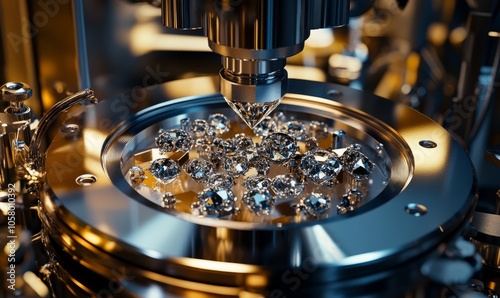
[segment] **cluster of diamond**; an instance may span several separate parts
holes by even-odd
[[[330,212],[333,193],[332,189],[338,184],[343,171],[353,180],[337,206],[337,212],[341,214],[354,209],[361,201],[362,195],[357,186],[359,182],[369,178],[374,166],[367,156],[361,152],[361,146],[354,144],[345,148],[319,147],[319,140],[326,139],[330,134],[327,124],[313,120],[308,124],[295,120],[287,121],[285,116],[281,113],[273,117],[267,117],[254,128],[254,137],[240,133],[228,137],[231,128],[229,119],[224,114],[211,114],[208,119],[182,120],[180,127],[166,130],[161,129],[155,141],[160,153],[165,156],[173,152],[190,152],[191,158],[181,165],[179,161],[165,157],[152,160],[149,171],[159,184],[169,184],[176,180],[182,171],[189,175],[197,184],[203,185],[203,190],[198,193],[197,200],[191,203],[191,213],[200,216],[222,217],[239,213],[239,206],[243,206],[258,216],[271,214],[278,202],[293,201],[297,212],[314,217],[320,217]],[[145,178],[144,169],[134,165],[129,172],[132,184],[141,183]],[[175,195],[169,192],[162,195],[162,206],[166,208],[174,208],[176,203]],[[241,205],[234,190],[236,183],[241,194]],[[316,189],[308,193],[304,191],[308,185]],[[277,169],[272,178],[270,174],[270,168]],[[301,154],[301,143],[306,150]]]

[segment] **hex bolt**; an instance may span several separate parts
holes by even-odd
[[[24,83],[20,82],[9,82],[0,87],[0,95],[1,99],[10,103],[10,107],[6,108],[4,112],[11,114],[20,114],[25,113],[30,109],[24,105],[24,101],[25,101],[31,97],[33,92],[30,86]]]

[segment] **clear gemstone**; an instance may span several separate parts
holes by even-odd
[[[221,158],[225,157],[228,153],[232,152],[232,147],[231,143],[226,140],[219,138],[215,138],[212,142],[212,151],[217,157]]]
[[[161,154],[164,154],[168,152],[172,152],[189,151],[193,145],[194,141],[191,137],[186,131],[179,129],[171,129],[166,131],[160,130],[159,136],[155,140]]]
[[[248,102],[242,102],[226,100],[228,104],[241,118],[250,128],[254,129],[257,125],[260,122],[274,110],[279,104],[280,100],[265,102],[254,103]]]
[[[252,189],[259,188],[264,188],[268,189],[271,185],[271,179],[266,176],[262,175],[257,175],[253,176],[250,176],[245,179],[243,183],[243,186],[250,190]]]
[[[210,148],[210,144],[206,138],[197,138],[195,142],[195,150],[199,157],[205,156],[209,156],[211,152]]]
[[[302,204],[307,212],[311,215],[315,217],[318,217],[328,212],[330,208],[330,199],[328,196],[321,193],[314,192],[309,194],[302,200]]]
[[[304,188],[304,184],[300,182],[296,176],[292,174],[286,174],[282,175],[279,175],[273,178],[271,188],[275,194],[281,197],[292,196],[298,196],[302,192]]]
[[[274,203],[275,201],[268,189],[262,188],[256,188],[248,191],[243,194],[242,200],[248,207],[251,210],[258,215],[266,215],[270,213],[274,207]]]
[[[303,140],[307,138],[307,128],[305,124],[303,122],[299,121],[288,121],[283,125],[282,130],[284,132],[292,136],[296,139],[299,140]]]
[[[254,132],[256,135],[260,136],[264,136],[264,137],[277,130],[277,125],[275,121],[270,117],[266,117],[255,127]]]
[[[208,180],[209,176],[211,176],[214,170],[214,165],[209,161],[199,158],[195,158],[197,159],[193,159],[189,160],[186,164],[184,164],[183,168],[195,181],[199,183],[201,182],[205,182]]]
[[[229,155],[224,158],[223,165],[224,170],[231,175],[235,177],[239,177],[243,175],[248,172],[249,168],[249,163],[245,155],[241,154],[237,154],[233,155]]]
[[[146,178],[145,173],[142,167],[138,166],[134,166],[129,169],[129,178],[132,184],[137,184],[142,183],[145,179]]]
[[[258,174],[263,175],[267,175],[269,172],[271,165],[270,160],[269,162],[268,158],[263,155],[256,153],[258,154],[253,155],[251,159],[250,160],[249,166],[253,168],[257,171]]]
[[[344,165],[344,168],[350,176],[351,175],[354,179],[359,180],[368,179],[372,171],[374,166],[372,162],[368,158],[368,157],[361,152],[355,147],[350,146],[346,150],[342,156],[342,160]]]
[[[225,189],[229,190],[232,189],[235,184],[234,179],[233,177],[225,173],[215,173],[209,177],[207,184],[211,187],[219,189]]]
[[[180,174],[180,168],[177,162],[171,159],[167,158],[161,158],[153,161],[150,166],[149,170],[155,179],[160,182],[166,184],[173,182]]]
[[[314,183],[322,185],[333,186],[336,178],[342,169],[342,165],[339,160],[338,156],[332,151],[326,149],[316,148],[312,150],[307,152],[303,156],[301,160],[300,167],[302,171],[307,178]]]
[[[282,163],[287,161],[293,157],[298,150],[298,146],[296,140],[291,136],[287,134],[283,133],[271,133],[263,139],[262,144],[263,148],[268,155],[272,162],[278,163]]]
[[[314,137],[319,140],[324,139],[328,137],[328,126],[323,122],[315,121],[311,121],[309,124],[309,131],[311,136]]]
[[[222,214],[230,212],[233,210],[236,199],[233,192],[230,190],[222,189],[218,189],[209,187],[205,189],[199,193],[198,198],[200,204],[207,213],[212,214]]]
[[[246,151],[251,150],[256,150],[255,145],[251,137],[247,136],[243,134],[239,134],[235,136],[235,145],[237,149],[238,150],[242,150]]]
[[[208,120],[208,125],[218,134],[223,134],[229,131],[230,129],[230,122],[226,116],[222,114],[218,113],[214,114],[209,115]]]
[[[173,193],[169,192],[167,192],[163,194],[161,198],[161,206],[164,208],[170,208],[174,207],[175,203],[176,203],[176,199]]]
[[[198,138],[207,136],[206,135],[209,130],[209,125],[207,121],[202,119],[195,119],[190,125],[190,132],[195,136]]]

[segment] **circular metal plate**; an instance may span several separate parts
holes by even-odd
[[[123,261],[157,273],[211,283],[235,285],[252,283],[250,276],[265,276],[256,287],[265,287],[270,277],[282,278],[282,271],[291,268],[314,268],[308,281],[329,282],[379,272],[426,254],[457,233],[469,218],[475,203],[475,179],[472,166],[464,150],[438,124],[409,108],[369,94],[342,86],[324,83],[290,80],[289,92],[278,109],[313,119],[327,119],[366,143],[375,146],[381,142],[384,146],[384,160],[379,163],[388,175],[387,186],[368,203],[352,213],[311,222],[284,224],[260,224],[199,218],[177,212],[167,212],[137,193],[125,180],[124,173],[133,154],[149,147],[152,143],[141,136],[155,133],[160,126],[173,127],[183,118],[204,117],[210,111],[229,111],[216,88],[217,82],[212,78],[198,78],[169,83],[104,101],[96,106],[83,109],[64,122],[80,125],[80,137],[68,139],[59,133],[48,148],[45,163],[47,187],[42,199],[43,219],[48,229],[64,231],[61,235],[52,235],[64,247],[85,247],[93,251],[103,251]],[[86,253],[74,251],[81,258]]]

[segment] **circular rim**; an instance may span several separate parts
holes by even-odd
[[[300,102],[304,100],[323,101],[336,89],[335,101],[330,103],[347,111],[369,115],[393,130],[410,152],[405,156],[412,156],[413,172],[396,196],[362,212],[347,216],[341,220],[326,220],[316,224],[284,226],[256,230],[230,226],[209,226],[193,222],[158,211],[150,205],[138,203],[133,197],[138,194],[126,183],[113,185],[108,178],[113,175],[105,165],[109,162],[118,163],[121,157],[107,154],[101,159],[102,152],[106,152],[105,144],[109,144],[108,136],[120,134],[118,123],[132,115],[138,118],[149,114],[154,107],[145,108],[143,101],[125,108],[120,105],[124,98],[107,100],[96,106],[88,108],[77,118],[88,126],[79,138],[70,142],[58,134],[47,151],[46,164],[47,189],[42,199],[42,206],[50,224],[65,225],[93,245],[130,263],[164,273],[169,264],[200,272],[244,274],[237,267],[210,267],[211,262],[250,265],[260,268],[289,268],[302,266],[304,261],[312,259],[323,274],[318,274],[315,278],[325,281],[359,275],[359,267],[366,272],[375,272],[412,259],[436,247],[446,239],[457,233],[471,215],[475,202],[476,184],[472,166],[465,152],[445,130],[431,120],[411,109],[364,92],[333,84],[294,80],[290,80],[289,96]],[[148,89],[148,96],[158,103],[167,98],[178,98],[161,104],[168,106],[196,99],[218,96],[215,78],[196,78],[167,84]],[[74,178],[83,174],[90,174],[96,176],[96,182],[82,189],[74,185]],[[404,209],[410,204],[419,204],[427,209],[427,213],[417,217],[407,213]],[[424,140],[437,144],[432,148],[422,147],[419,143]],[[220,245],[230,245],[231,249],[217,250]],[[112,111],[117,117],[102,116]],[[392,171],[393,177],[403,174]],[[182,275],[180,268],[176,273]]]

